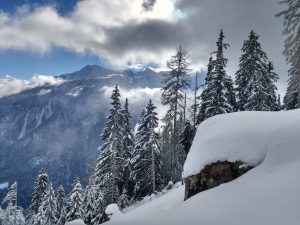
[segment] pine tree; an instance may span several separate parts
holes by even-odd
[[[96,191],[94,186],[90,184],[88,184],[84,192],[83,206],[83,210],[84,222],[88,225],[92,225],[92,222],[95,216],[96,206]]]
[[[258,43],[259,36],[253,31],[251,31],[248,40],[244,41],[242,49],[243,53],[240,59],[239,69],[236,74],[236,79],[235,83],[238,102],[238,109],[242,111],[244,110],[267,111],[272,111],[276,110],[276,89],[275,83],[278,79],[278,75],[272,71],[274,68],[272,63],[268,61],[267,54],[263,51],[259,42]]]
[[[101,146],[100,151],[100,155],[98,159],[97,158],[97,163],[93,177],[94,184],[98,186],[103,192],[104,197],[103,201],[105,206],[116,202],[119,197],[122,186],[124,181],[123,178],[124,171],[123,167],[125,163],[124,157],[122,150],[122,142],[124,133],[125,121],[124,116],[122,113],[120,101],[120,94],[117,84],[111,96],[112,102],[111,101],[112,108],[110,114],[107,118],[106,124],[101,134],[102,139],[106,142]]]
[[[38,176],[35,183],[34,190],[32,197],[31,203],[27,211],[26,222],[26,224],[33,224],[33,220],[35,216],[38,212],[39,207],[41,206],[42,200],[46,194],[49,186],[49,179],[47,174],[44,169],[41,169],[39,172]]]
[[[195,134],[195,129],[194,131],[193,127],[189,121],[187,120],[184,127],[183,131],[180,136],[180,142],[183,146],[184,150],[186,154],[187,155],[190,149],[193,142],[193,141]]]
[[[38,212],[36,216],[35,215],[34,224],[32,225],[56,225],[57,222],[59,218],[59,215],[57,211],[57,202],[52,185],[51,183],[50,183],[46,193],[38,210]]]
[[[213,59],[211,56],[209,59],[209,62],[207,66],[207,71],[205,79],[205,83],[204,88],[199,98],[200,100],[200,104],[199,111],[197,117],[197,125],[198,125],[206,119],[207,103],[209,103],[211,96],[208,94],[212,91],[208,88],[210,87],[209,85],[212,81],[212,76],[211,76],[213,68],[213,62],[212,64]]]
[[[60,214],[59,213],[59,218],[56,225],[65,225],[65,224],[67,221],[67,219],[66,206],[62,208]]]
[[[60,215],[62,210],[63,210],[64,207],[65,209],[65,192],[63,187],[61,186],[60,186],[57,192],[57,210],[59,215]]]
[[[283,34],[287,36],[285,43],[285,48],[284,53],[286,57],[286,61],[290,64],[289,76],[290,76],[289,80],[288,87],[284,102],[285,104],[285,108],[288,109],[300,108],[300,34],[299,29],[300,31],[300,18],[299,14],[300,6],[300,0],[283,0],[279,3],[285,4],[288,8],[277,14],[277,16],[283,16],[284,20],[284,27]]]
[[[123,110],[122,113],[124,116],[124,132],[122,144],[122,148],[124,161],[124,174],[123,176],[124,180],[123,189],[126,189],[126,194],[127,192],[128,196],[132,196],[133,192],[134,185],[131,179],[130,178],[131,169],[132,169],[131,165],[131,161],[134,145],[135,144],[134,137],[130,124],[131,115],[130,115],[128,107],[129,106],[128,101],[126,97],[125,105]],[[125,191],[123,190],[122,194]]]
[[[224,35],[221,29],[217,43],[217,51],[212,53],[217,57],[214,60],[210,59],[207,78],[205,87],[203,92],[201,95],[202,102],[200,107],[198,121],[200,122],[215,115],[227,113],[234,111],[235,104],[233,95],[232,90],[232,82],[230,77],[226,73],[225,68],[228,60],[224,56],[223,52],[229,45],[224,43]]]
[[[83,203],[82,188],[79,178],[75,178],[74,182],[73,183],[73,187],[69,195],[67,206],[67,221],[71,221],[77,219],[81,219],[83,218],[82,203]]]
[[[0,208],[0,224],[7,225],[24,225],[25,223],[25,219],[23,214],[23,210],[21,207],[17,206],[17,182],[14,182],[11,186],[8,193],[6,195],[3,200],[2,204],[8,205],[7,206],[5,210],[2,210],[1,207]]]
[[[128,189],[124,188],[121,195],[120,196],[117,203],[118,205],[121,209],[128,207],[130,204],[129,196],[127,192],[127,190]]]
[[[173,132],[172,136],[173,140],[173,149],[171,153],[171,180],[175,182],[174,177],[175,165],[173,165],[173,162],[177,161],[178,155],[176,155],[177,149],[179,145],[178,140],[178,136],[175,135],[178,134],[178,129],[177,124],[179,108],[182,107],[182,102],[184,98],[182,91],[189,86],[190,71],[189,67],[189,63],[187,60],[187,53],[183,51],[181,45],[178,50],[176,55],[172,57],[170,61],[168,61],[167,65],[171,71],[165,76],[167,76],[163,83],[164,84],[163,89],[162,97],[161,97],[163,105],[169,105],[169,109],[163,120],[167,123],[171,123],[173,120]]]
[[[135,195],[135,199],[140,199],[145,196],[156,192],[160,190],[162,184],[161,167],[161,152],[158,133],[154,130],[158,127],[158,121],[157,114],[155,111],[156,108],[150,99],[145,111],[142,114],[140,120],[136,137],[136,144],[133,153],[132,163],[133,165],[132,178],[135,183],[135,187],[134,191]]]

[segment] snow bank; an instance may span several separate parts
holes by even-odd
[[[76,220],[74,220],[66,223],[65,225],[84,225],[86,224],[82,221],[84,220],[78,219]]]
[[[218,161],[224,161],[226,160],[232,162],[240,160],[251,166],[256,166],[262,162],[270,151],[276,150],[276,146],[281,145],[282,148],[289,146],[287,142],[288,136],[292,135],[291,131],[294,126],[300,125],[300,110],[293,110],[295,111],[279,112],[242,112],[216,116],[209,119],[202,123],[199,127],[193,144],[187,158],[184,168],[183,176],[184,178],[198,173],[208,164]],[[278,132],[280,132],[281,136],[277,136]],[[286,143],[287,146],[282,146]]]
[[[300,181],[299,177],[300,165],[300,109],[295,111],[271,113],[252,112],[229,114],[213,118],[204,123],[200,127],[188,162],[197,162],[197,166],[193,167],[193,171],[199,171],[204,164],[195,153],[197,150],[207,157],[206,161],[218,159],[223,155],[224,159],[242,159],[254,164],[261,163],[259,165],[234,181],[223,184],[217,187],[200,193],[184,202],[184,187],[177,188],[146,204],[134,209],[106,224],[111,225],[209,225],[299,225],[300,219]],[[209,157],[204,153],[209,150],[218,155]],[[198,157],[196,161],[191,160],[191,155]],[[238,148],[243,147],[255,153],[247,153],[245,149]],[[219,149],[223,154],[216,152],[218,146],[223,146]],[[199,148],[199,144],[204,145],[207,149]],[[226,157],[225,153],[230,153],[230,157]],[[237,137],[230,137],[233,133]],[[201,137],[202,133],[206,138]]]

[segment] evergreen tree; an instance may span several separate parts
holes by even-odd
[[[156,108],[150,99],[145,111],[142,114],[140,120],[136,137],[136,144],[133,153],[133,157],[132,162],[133,166],[132,177],[135,183],[135,187],[134,191],[135,195],[135,199],[140,199],[145,196],[156,192],[160,190],[162,184],[161,167],[161,152],[158,133],[154,130],[158,127],[158,121],[157,114],[155,111]]]
[[[189,86],[189,81],[190,73],[189,64],[187,60],[187,54],[183,50],[181,45],[178,50],[176,55],[172,57],[170,61],[168,61],[167,65],[171,71],[169,74],[166,74],[166,78],[163,83],[163,91],[161,99],[162,99],[162,104],[169,105],[169,109],[163,120],[167,123],[173,123],[173,131],[172,135],[173,141],[173,148],[171,154],[171,180],[175,182],[174,177],[175,165],[172,163],[177,161],[178,155],[176,155],[177,149],[179,145],[178,140],[178,136],[175,135],[178,134],[177,119],[178,121],[178,113],[181,106],[182,108],[182,102],[184,98],[182,91]]]
[[[26,219],[26,224],[33,224],[33,221],[35,216],[38,212],[38,210],[41,205],[43,199],[47,192],[49,184],[49,179],[47,174],[44,169],[41,169],[39,172],[38,176],[35,183],[34,190],[32,197],[31,203],[28,209]]]
[[[61,212],[65,207],[65,192],[63,187],[61,186],[60,186],[57,192],[57,209],[59,216],[61,213]]]
[[[186,121],[185,126],[182,133],[181,132],[180,138],[180,142],[183,146],[184,150],[186,154],[187,155],[190,149],[193,142],[193,141],[195,134],[195,129],[194,131],[193,127],[189,121]]]
[[[199,111],[197,117],[197,124],[199,124],[205,120],[206,119],[207,103],[211,100],[211,96],[208,94],[212,91],[208,88],[212,86],[209,86],[209,85],[212,81],[212,76],[211,76],[213,68],[213,59],[212,57],[209,58],[209,62],[207,66],[207,71],[205,79],[205,83],[204,88],[199,98],[200,98],[200,104]]]
[[[96,191],[94,186],[90,184],[86,187],[84,194],[83,205],[83,210],[84,222],[88,225],[92,225],[92,222],[95,216],[96,206]]]
[[[83,217],[82,202],[83,204],[82,187],[79,178],[75,178],[74,182],[73,183],[73,187],[69,195],[67,206],[67,221],[71,221],[77,219],[82,219]]]
[[[131,166],[131,161],[134,145],[135,144],[134,137],[130,124],[131,115],[130,115],[128,107],[128,100],[126,97],[125,105],[123,110],[122,113],[124,116],[124,133],[123,138],[122,147],[124,162],[124,173],[123,177],[124,181],[123,188],[127,190],[125,192],[129,195],[127,196],[132,196],[133,192],[134,185],[131,179],[130,180]],[[125,191],[123,190],[122,194]]]
[[[59,215],[57,211],[57,203],[53,188],[51,183],[50,183],[46,193],[38,210],[38,212],[36,216],[35,215],[34,224],[32,225],[56,225],[57,222],[59,218]]]
[[[24,225],[25,223],[25,219],[23,214],[23,210],[21,207],[17,206],[17,182],[14,182],[11,186],[8,193],[7,194],[4,198],[2,204],[8,205],[7,206],[5,210],[2,210],[1,207],[0,208],[0,224],[7,225]]]
[[[280,3],[284,4],[288,7],[276,16],[283,16],[284,20],[284,27],[283,34],[287,36],[285,43],[285,48],[284,52],[287,61],[290,65],[289,76],[290,76],[286,95],[284,99],[285,107],[287,109],[292,109],[300,107],[300,31],[299,33],[300,27],[300,18],[299,14],[300,6],[300,0],[281,0]]]
[[[282,110],[281,97],[278,93],[277,100],[277,110],[275,111],[281,111]]]
[[[128,189],[124,188],[121,195],[120,196],[117,203],[118,205],[121,209],[128,207],[130,204],[129,196],[127,192],[127,190]]]
[[[56,225],[65,225],[65,224],[67,221],[66,217],[67,219],[66,206],[62,208],[60,214],[59,213],[59,218]]]
[[[217,57],[214,60],[210,59],[207,78],[205,87],[203,92],[201,95],[202,102],[200,107],[198,121],[200,122],[215,115],[227,113],[234,111],[235,103],[232,91],[232,82],[230,77],[226,73],[225,68],[228,60],[224,56],[223,52],[229,45],[224,43],[224,35],[221,29],[217,43],[217,51],[212,53]]]
[[[238,101],[238,109],[242,111],[244,110],[267,111],[272,111],[276,110],[276,91],[277,89],[274,83],[278,80],[278,75],[272,71],[274,68],[272,63],[268,61],[267,55],[262,49],[260,43],[258,42],[259,36],[253,31],[251,31],[248,40],[244,41],[242,49],[243,53],[240,59],[239,69],[236,74],[236,90]]]
[[[123,179],[124,169],[123,167],[125,163],[124,157],[122,150],[122,142],[124,133],[125,121],[124,116],[122,113],[120,101],[120,94],[117,84],[111,96],[112,102],[111,101],[112,108],[110,114],[107,118],[106,124],[101,134],[102,139],[106,141],[100,148],[100,155],[98,159],[97,158],[97,163],[93,177],[93,183],[99,187],[103,192],[104,199],[103,200],[105,206],[116,202],[119,197],[120,193],[120,188],[122,188],[124,180]]]

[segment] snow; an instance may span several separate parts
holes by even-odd
[[[299,177],[300,165],[300,141],[299,137],[300,127],[300,109],[295,111],[266,113],[260,112],[246,112],[223,115],[210,119],[199,127],[198,132],[187,163],[196,162],[190,159],[191,154],[198,158],[197,167],[191,167],[197,172],[208,160],[225,159],[227,153],[232,154],[226,159],[244,159],[247,163],[260,164],[234,181],[223,184],[217,187],[200,193],[185,201],[184,202],[184,186],[174,189],[155,199],[107,222],[108,225],[131,225],[135,224],[142,225],[225,225],[299,225],[300,217],[300,181]],[[206,157],[204,162],[194,153],[197,149],[204,152],[209,149],[216,157],[208,157],[208,153],[202,155]],[[216,153],[217,142],[221,142],[220,154]],[[243,146],[247,149],[238,149]],[[215,131],[215,137],[211,134]],[[204,129],[208,129],[206,134]],[[245,152],[250,150],[252,153]],[[233,133],[236,137],[232,137]],[[206,148],[199,148],[205,146]]]
[[[49,89],[41,89],[38,93],[38,95],[43,96],[41,95],[45,95],[51,92],[53,90]]]
[[[65,225],[85,225],[85,223],[80,219],[76,219],[78,220],[74,220],[66,223]]]
[[[69,92],[65,94],[71,96],[76,97],[80,95],[84,87],[80,86],[76,86],[78,87],[75,87]]]
[[[116,217],[120,217],[118,216],[122,215],[122,213],[119,208],[117,204],[111,204],[107,206],[105,212],[109,217],[111,219]]]
[[[300,124],[299,110],[293,110],[295,111],[267,112],[243,112],[219,115],[211,118],[200,124],[193,144],[187,158],[184,168],[183,176],[184,178],[198,173],[208,164],[218,161],[224,161],[226,160],[232,162],[239,160],[251,166],[256,166],[266,159],[266,156],[272,152],[277,150],[279,145],[283,148],[289,147],[290,145],[286,143],[288,136],[292,135],[290,131],[291,127],[287,124]],[[280,137],[277,133],[283,130],[285,130]]]

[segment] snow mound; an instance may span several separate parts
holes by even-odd
[[[65,225],[84,225],[86,224],[82,221],[84,220],[78,219],[76,220],[74,220],[66,223]]]
[[[119,208],[117,204],[111,204],[107,206],[105,212],[111,220],[112,217],[116,218],[114,217],[118,217],[122,215],[122,213]]]
[[[205,164],[220,158],[236,160],[244,160],[248,163],[260,164],[242,176],[233,181],[221,185],[217,187],[200,193],[184,201],[184,186],[171,190],[164,195],[126,213],[122,216],[108,222],[109,225],[218,225],[299,225],[300,217],[300,181],[299,177],[300,165],[300,110],[285,112],[272,112],[268,113],[258,112],[246,112],[223,115],[208,120],[200,126],[187,163],[196,163],[192,167],[186,163],[185,167],[193,168],[192,173],[199,171]],[[195,154],[199,151],[202,155],[207,157],[204,162]],[[190,155],[194,155],[199,160],[192,160]],[[213,152],[212,156],[208,157],[210,152],[204,153],[209,150]],[[252,154],[248,153],[243,148],[253,152]],[[204,150],[201,145],[208,147]],[[231,137],[232,133],[237,137]],[[230,156],[226,156],[227,152]]]
[[[250,166],[258,166],[269,154],[272,158],[271,151],[277,151],[279,147],[283,152],[285,148],[292,148],[292,142],[296,142],[296,146],[300,144],[299,139],[295,137],[295,128],[299,134],[300,128],[300,110],[291,110],[293,111],[269,112],[242,112],[220,115],[211,118],[202,123],[199,127],[193,144],[184,166],[183,178],[199,173],[206,165],[219,161],[228,161],[230,162],[241,161]]]

